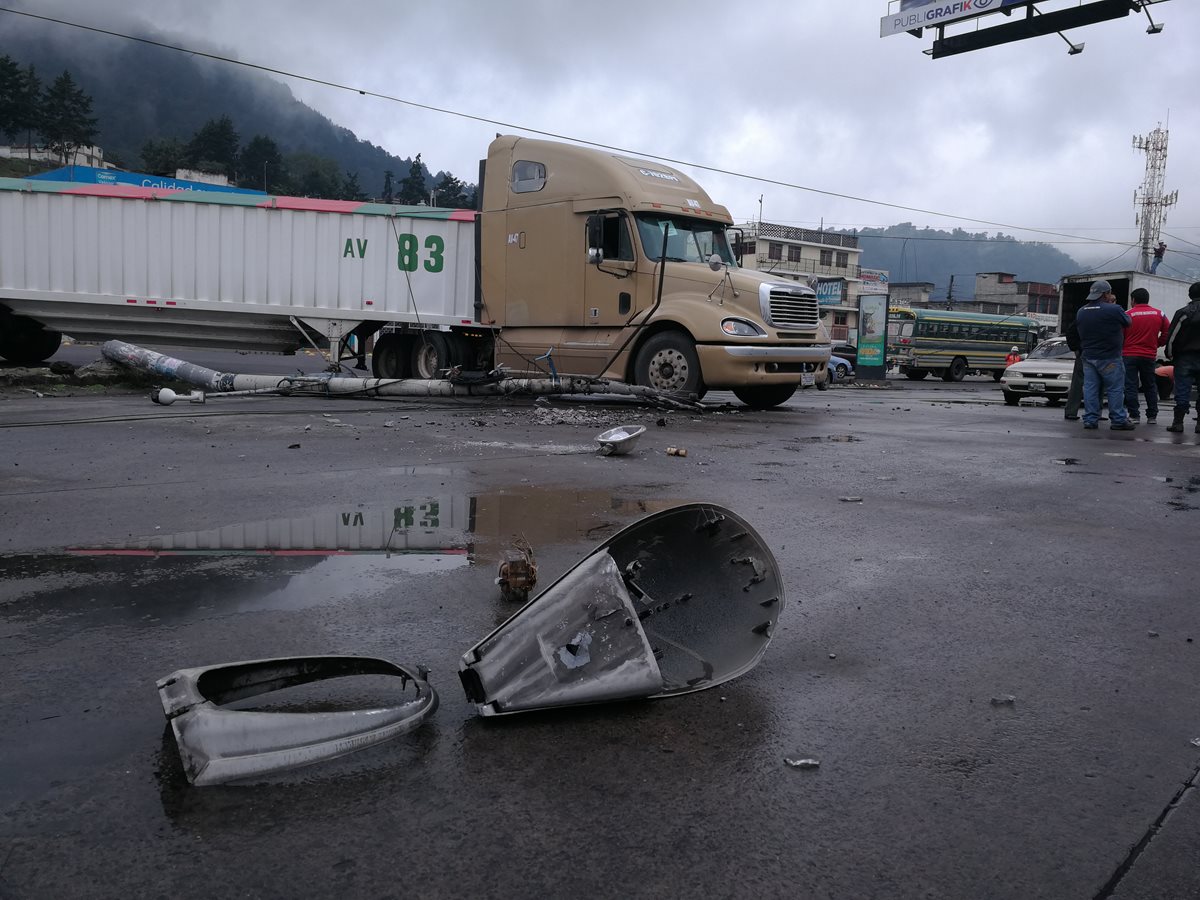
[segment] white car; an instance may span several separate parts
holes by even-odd
[[[1037,396],[1048,398],[1049,404],[1056,405],[1065,399],[1069,389],[1076,355],[1067,345],[1065,337],[1055,337],[1038,344],[1026,359],[1007,367],[1000,380],[1005,403],[1009,405],[1017,405],[1022,397]]]

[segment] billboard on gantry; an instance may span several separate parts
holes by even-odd
[[[1027,5],[1033,0],[901,0],[899,11],[881,18],[881,37],[908,31],[918,28],[939,25],[980,16],[1020,5]]]

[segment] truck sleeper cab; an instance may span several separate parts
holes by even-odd
[[[551,351],[559,372],[615,379],[675,392],[703,394],[708,389],[732,390],[743,403],[763,409],[786,401],[801,383],[823,380],[830,346],[819,320],[815,292],[806,284],[773,281],[765,274],[738,268],[725,232],[733,219],[698,184],[677,169],[612,153],[551,142],[506,136],[492,142],[484,172],[481,215],[480,322],[500,326],[495,361],[517,369],[533,369],[532,360]]]

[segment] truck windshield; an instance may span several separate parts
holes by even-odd
[[[736,265],[723,224],[683,217],[658,214],[637,214],[636,219],[644,254],[651,260],[659,260],[663,249],[663,235],[667,238],[666,256],[669,261],[684,262],[706,262],[714,252],[725,263],[732,266]]]

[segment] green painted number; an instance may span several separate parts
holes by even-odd
[[[403,233],[398,235],[397,267],[402,271],[411,272],[416,270],[418,263],[417,240],[416,235],[409,233]]]
[[[407,272],[416,271],[420,260],[418,237],[412,233],[402,233],[397,235],[397,265],[399,270]],[[439,235],[430,235],[425,238],[424,247],[428,252],[423,264],[424,269],[431,273],[438,273],[444,270],[444,262],[445,240]]]
[[[424,242],[425,247],[429,252],[429,258],[425,260],[424,265],[425,270],[432,273],[437,273],[442,271],[444,266],[444,242],[443,238],[437,235],[429,235]]]

